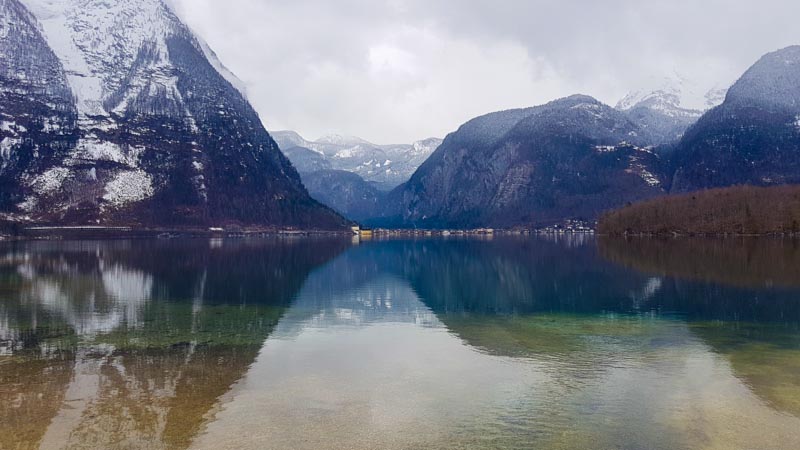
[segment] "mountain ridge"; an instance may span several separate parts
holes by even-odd
[[[572,216],[592,217],[622,196],[623,203],[663,193],[660,157],[648,148],[640,128],[623,113],[588,96],[575,95],[535,107],[496,112],[470,120],[448,136],[436,152],[422,165],[409,182],[392,191],[387,208],[371,223],[440,228],[457,228],[487,226],[511,227],[523,224],[541,224]]]

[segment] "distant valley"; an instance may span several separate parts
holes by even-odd
[[[418,141],[411,144],[377,145],[360,138],[335,135],[326,136],[314,141],[309,141],[292,131],[272,131],[272,136],[300,174],[305,185],[312,197],[354,220],[361,221],[372,218],[382,206],[390,190],[408,181],[414,173],[442,143],[442,139],[432,138]]]

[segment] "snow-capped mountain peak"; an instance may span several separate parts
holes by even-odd
[[[0,197],[0,214],[30,221],[69,224],[139,223],[176,225],[233,222],[258,225],[304,225],[343,226],[343,219],[310,200],[297,173],[282,155],[232,77],[208,47],[191,32],[164,0],[0,0],[0,7],[13,21],[5,27],[0,16],[0,55],[12,64],[0,64],[0,184],[7,188]]]
[[[391,189],[408,180],[416,170],[441,144],[442,139],[430,138],[410,144],[378,145],[357,137],[337,135],[328,135],[314,141],[308,141],[294,131],[276,131],[271,133],[280,147],[291,160],[301,174],[307,174],[318,170],[324,166],[332,169],[355,173],[365,180],[386,189]],[[298,151],[299,147],[308,151]]]
[[[726,90],[717,86],[707,89],[681,75],[675,75],[649,81],[640,88],[630,92],[617,104],[616,108],[623,111],[627,111],[641,105],[645,105],[665,111],[683,110],[701,112],[712,108],[721,104],[724,99]]]
[[[141,0],[134,2],[115,0],[22,0],[39,19],[48,42],[64,65],[72,90],[78,101],[78,111],[84,117],[108,115],[109,111],[104,106],[105,101],[119,89],[128,74],[126,69],[132,66],[142,49],[147,46],[153,55],[154,76],[159,76],[159,81],[168,87],[173,80],[164,64],[167,52],[166,39],[183,26],[161,0]]]
[[[314,142],[320,144],[335,145],[346,146],[369,145],[374,145],[369,142],[363,139],[353,136],[347,136],[335,134],[330,134],[321,137]]]
[[[677,74],[658,80],[651,81],[646,88],[634,90],[617,103],[616,109],[626,113],[630,119],[639,125],[645,135],[652,145],[666,144],[679,140],[688,128],[702,116],[704,112],[719,105],[724,101],[727,90],[716,87],[709,90]]]
[[[176,35],[186,37],[225,79],[244,94],[244,85],[221,63],[212,50],[180,21],[173,8],[162,0],[21,0],[41,22],[45,37],[65,67],[70,85],[77,100],[78,112],[83,117],[108,116],[116,110],[127,108],[138,95],[166,95],[179,104],[181,99],[176,86],[175,68],[170,63],[169,40]],[[130,69],[138,61],[139,72],[131,74]],[[121,95],[123,89],[127,95]]]

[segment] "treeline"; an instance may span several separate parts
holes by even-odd
[[[631,205],[605,214],[600,218],[598,233],[610,235],[771,235],[800,234],[800,186],[763,187],[741,186],[703,191],[687,194],[663,197]]]

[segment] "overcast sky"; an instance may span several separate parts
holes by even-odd
[[[311,139],[330,133],[360,136],[377,143],[404,143],[428,137],[443,137],[468,119],[497,110],[535,105],[576,93],[588,94],[613,105],[630,90],[659,86],[664,76],[685,76],[696,89],[706,90],[718,85],[726,87],[764,53],[800,42],[800,0],[331,0],[174,0],[183,19],[210,44],[223,62],[247,84],[248,95],[269,130],[292,129]]]

